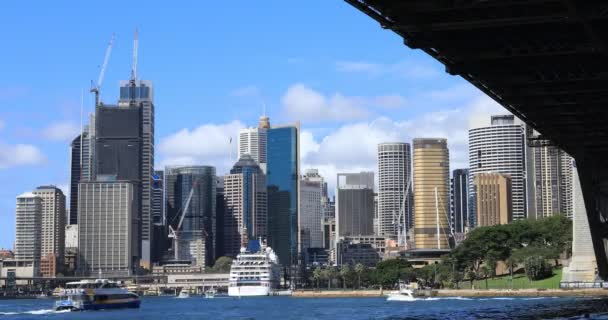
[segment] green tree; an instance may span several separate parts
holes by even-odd
[[[212,269],[213,272],[222,273],[230,272],[230,268],[232,263],[232,258],[224,256],[223,256],[219,258],[218,258],[215,263]]]
[[[381,261],[377,264],[374,271],[374,275],[375,283],[383,288],[387,287],[391,287],[395,285],[399,280],[401,275],[401,270],[411,267],[411,263],[407,260],[397,258],[399,259],[392,259]]]
[[[361,286],[361,275],[365,272],[366,268],[363,264],[359,263],[357,263],[354,269],[358,279],[358,288],[362,287]]]
[[[342,277],[343,289],[345,289],[347,288],[347,282],[351,272],[349,265],[344,265],[340,268],[340,272],[339,272],[341,279]]]
[[[485,280],[485,289],[488,289],[488,278],[490,275],[490,269],[487,265],[485,265],[480,268],[481,275]]]
[[[318,267],[314,269],[312,275],[313,281],[315,281],[317,289],[319,290],[320,289],[319,284],[320,280],[323,279],[323,272],[321,268]]]

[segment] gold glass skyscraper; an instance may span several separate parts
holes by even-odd
[[[414,237],[416,249],[449,249],[448,238],[450,230],[448,221],[449,211],[449,153],[446,139],[430,138],[418,138],[413,140],[414,150],[413,163],[414,185]]]

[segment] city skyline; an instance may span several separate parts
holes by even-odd
[[[507,113],[461,78],[446,75],[442,65],[418,51],[404,50],[399,42],[392,41],[393,34],[378,29],[376,23],[340,3],[318,3],[324,7],[322,16],[311,6],[277,4],[262,8],[243,6],[235,14],[244,17],[257,10],[277,11],[273,19],[248,30],[247,42],[239,33],[238,43],[253,52],[248,56],[232,50],[237,37],[231,27],[217,34],[209,31],[214,25],[223,23],[212,17],[185,22],[191,13],[181,12],[180,24],[172,25],[174,17],[169,14],[159,26],[159,12],[144,12],[138,21],[125,20],[111,26],[100,23],[83,31],[73,27],[84,21],[102,21],[112,13],[115,5],[109,4],[95,13],[96,17],[85,7],[73,6],[64,14],[57,8],[39,6],[27,10],[29,16],[49,25],[46,29],[21,28],[6,39],[17,45],[0,64],[5,71],[0,79],[0,113],[0,180],[7,186],[0,194],[0,215],[7,222],[0,225],[0,247],[11,248],[14,240],[15,196],[41,185],[55,184],[69,196],[69,145],[80,130],[80,93],[85,90],[85,111],[91,112],[91,97],[87,91],[90,79],[97,79],[105,48],[113,31],[118,34],[102,90],[102,100],[107,103],[117,103],[119,80],[128,79],[131,60],[132,34],[136,24],[140,30],[140,62],[138,70],[141,77],[155,81],[157,170],[168,164],[195,164],[216,166],[221,176],[231,167],[229,138],[233,138],[232,149],[235,158],[238,129],[256,125],[264,105],[272,123],[287,123],[302,120],[301,171],[315,166],[323,177],[335,177],[336,172],[376,171],[376,149],[379,142],[396,141],[411,142],[412,138],[431,132],[433,136],[448,137],[452,167],[466,167],[466,131],[470,126],[487,124],[489,115]],[[297,38],[311,34],[298,26],[303,10],[317,17],[321,25],[331,23],[334,27],[331,34],[316,33],[319,37],[302,44]],[[54,48],[43,60],[51,59],[62,67],[61,72],[23,52],[30,46],[18,39],[30,39],[38,45]],[[7,7],[0,14],[3,21],[17,23],[9,12],[23,9],[22,4],[2,4]],[[77,17],[57,26],[45,17],[52,16]],[[177,65],[165,59],[168,50],[184,59]],[[361,46],[356,33],[372,35],[369,45]],[[205,38],[210,41],[202,50],[199,42],[186,40],[193,37]],[[208,136],[210,143],[193,148],[200,139]],[[335,189],[335,179],[328,179],[330,193]],[[275,31],[277,23],[285,27]],[[334,24],[337,16],[343,23]],[[58,39],[55,34],[65,35]]]

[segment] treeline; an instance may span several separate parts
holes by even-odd
[[[572,244],[572,221],[562,215],[556,215],[551,217],[534,220],[519,220],[510,224],[476,228],[468,234],[466,239],[449,254],[442,257],[438,263],[416,268],[406,259],[396,259],[381,261],[373,268],[367,268],[362,265],[335,267],[315,268],[310,276],[310,285],[318,288],[322,286],[330,287],[339,285],[344,288],[374,287],[391,288],[399,281],[416,282],[423,286],[432,287],[458,287],[462,281],[473,281],[496,276],[495,272],[498,264],[503,263],[511,274],[521,267],[530,280],[537,280],[552,276],[552,267],[558,265],[561,255],[570,256]]]

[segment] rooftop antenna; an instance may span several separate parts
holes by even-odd
[[[137,72],[138,52],[138,29],[136,26],[134,35],[133,54],[133,58],[131,74],[131,81],[135,81],[137,78]]]

